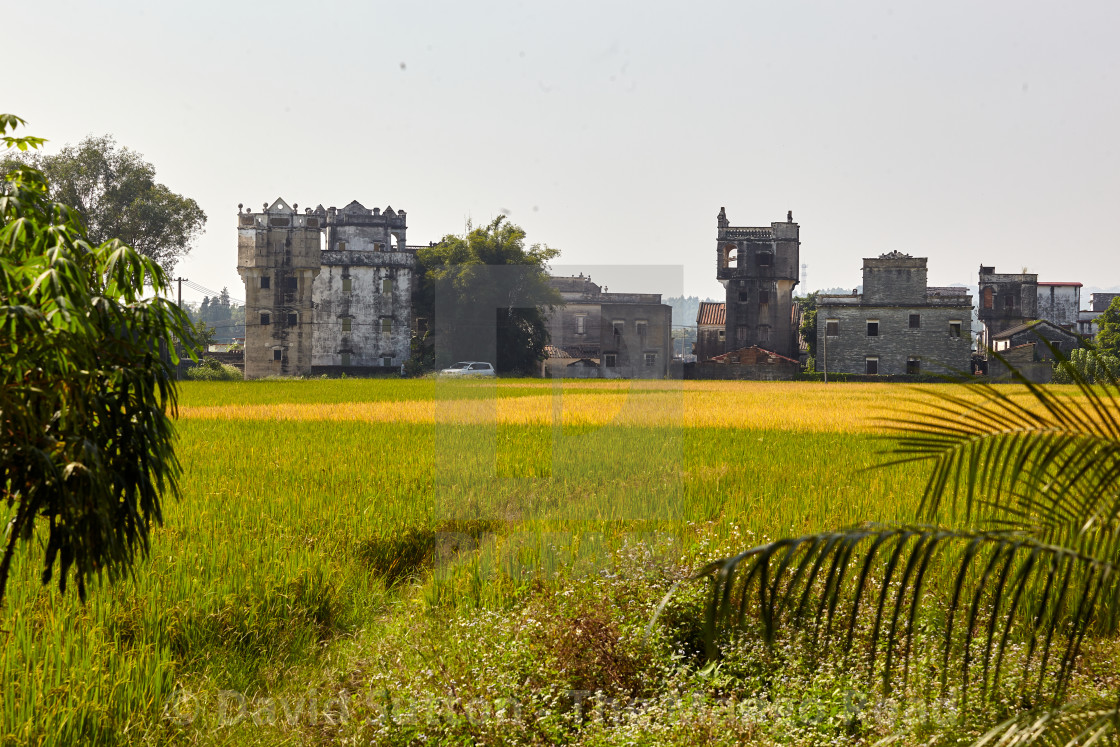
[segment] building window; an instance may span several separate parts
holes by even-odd
[[[722,329],[718,331],[718,339],[720,342],[724,342],[726,338],[726,331]]]
[[[867,357],[865,360],[865,373],[871,375],[878,375],[878,364],[879,360],[878,357]]]
[[[391,278],[386,278],[382,280],[382,294],[391,294],[393,289],[393,282]]]
[[[638,336],[645,336],[647,332],[648,323],[644,320],[639,320],[635,322],[635,330]]]
[[[263,326],[267,326],[271,324],[271,316],[269,312],[260,312],[260,324]]]
[[[879,333],[879,324],[878,320],[867,320],[867,337],[877,337]]]
[[[839,320],[826,320],[826,336],[830,337],[834,337],[838,336],[839,332]]]
[[[294,291],[298,290],[298,278],[294,277],[288,277],[284,279],[284,286],[285,290],[290,291]]]
[[[342,292],[352,292],[352,279],[348,276],[343,276],[342,279]]]
[[[609,368],[613,368],[617,366],[617,355],[613,353],[608,353],[604,355],[604,363],[605,367]]]
[[[759,291],[758,298],[758,304],[763,305],[768,304],[770,299],[770,295],[769,291],[763,290]]]
[[[757,264],[761,267],[767,267],[772,265],[773,254],[770,252],[760,252],[757,256]]]
[[[952,338],[961,338],[961,321],[949,321],[949,336]]]
[[[656,353],[644,353],[644,361],[645,367],[650,368],[654,367],[656,365],[657,355]]]
[[[616,336],[621,336],[623,333],[625,324],[624,320],[613,320],[612,323],[613,334]]]
[[[747,302],[749,299],[749,294],[743,290],[738,293],[738,301],[742,303],[743,302]]]
[[[341,365],[345,367],[351,365],[351,353],[347,352],[341,352]]]
[[[383,318],[381,321],[381,331],[383,335],[390,335],[392,332],[392,318]]]
[[[282,361],[282,348],[273,348],[273,361]]]
[[[287,313],[287,327],[294,327],[298,326],[298,313]]]
[[[342,319],[342,332],[347,333],[352,331],[352,319],[348,317]]]
[[[260,289],[270,289],[270,276],[265,275],[260,277]]]
[[[982,294],[982,298],[983,308],[988,309],[993,309],[993,291],[991,287],[984,287]]]
[[[757,329],[757,342],[761,343],[765,343],[769,342],[769,326],[765,325],[760,325]]]
[[[390,367],[393,365],[393,361],[392,357],[382,357],[382,363],[383,367]]]
[[[920,314],[909,314],[909,329],[920,329],[921,325],[921,318]]]
[[[339,251],[343,251],[346,250],[347,246],[347,242],[345,241],[338,241],[336,245],[336,247]]]
[[[739,344],[745,344],[747,337],[747,326],[736,326],[736,339]]]
[[[907,360],[906,373],[909,375],[919,375],[921,372],[921,366],[920,359],[912,357]]]
[[[575,334],[580,335],[584,335],[586,332],[586,315],[577,315],[575,318]]]

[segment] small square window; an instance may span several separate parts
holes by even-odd
[[[266,326],[270,325],[271,321],[271,316],[269,312],[260,312],[260,323],[262,326]]]
[[[725,341],[726,337],[726,331],[722,329],[718,331],[718,338],[721,342]]]
[[[878,375],[878,363],[879,359],[876,357],[869,357],[865,359],[865,373],[871,375]]]
[[[877,337],[879,333],[879,325],[878,321],[867,321],[867,337]]]
[[[342,279],[342,292],[352,292],[352,279],[345,275]]]
[[[770,329],[768,325],[761,325],[756,329],[757,337],[757,341],[764,343],[769,342],[769,329]]]
[[[644,353],[644,363],[647,368],[651,368],[656,365],[657,355],[656,353]]]
[[[640,336],[646,335],[648,326],[647,321],[641,320],[635,322],[635,329],[636,333]]]
[[[1004,301],[1005,308],[1010,309],[1014,308],[1015,301],[1013,296],[1009,295],[1005,297],[1005,303]]]
[[[759,291],[758,297],[758,301],[760,305],[768,304],[770,300],[770,291]]]
[[[621,336],[624,332],[625,322],[624,320],[616,320],[612,322],[613,334],[617,336]]]
[[[342,251],[346,250],[347,246],[347,241],[338,241],[336,245],[337,250]]]
[[[839,324],[838,320],[826,320],[826,336],[834,337],[838,336],[839,332]]]
[[[287,327],[293,327],[298,326],[298,313],[289,313],[287,316]]]
[[[382,363],[383,367],[391,367],[393,364],[393,359],[390,357],[382,357]]]
[[[749,301],[749,296],[748,292],[744,291],[740,291],[738,294],[738,301],[744,303]]]
[[[260,281],[260,289],[270,289],[270,276],[264,275],[266,276],[261,276]]]
[[[738,343],[742,344],[746,342],[747,338],[747,326],[737,326],[736,331],[736,338]]]
[[[909,329],[919,329],[921,325],[921,318],[920,314],[909,314]]]
[[[617,366],[617,355],[612,353],[604,354],[604,363],[605,367],[609,368],[613,368]]]
[[[772,266],[773,254],[770,252],[762,252],[757,255],[757,264],[761,267]]]
[[[298,278],[294,277],[288,277],[284,279],[284,286],[285,290],[290,291],[294,291],[298,290]]]
[[[951,321],[949,324],[949,336],[952,338],[961,338],[961,321]]]
[[[273,350],[273,361],[282,361],[282,349],[277,348]]]

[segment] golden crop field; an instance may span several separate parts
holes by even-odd
[[[38,584],[40,547],[23,547],[17,559],[2,620],[0,744],[240,743],[369,742],[410,744],[461,731],[484,743],[583,740],[569,713],[546,695],[599,684],[661,691],[671,679],[669,648],[616,652],[580,665],[592,644],[575,644],[572,630],[611,630],[621,639],[628,625],[646,625],[652,606],[682,574],[712,559],[776,537],[873,520],[911,518],[925,478],[919,465],[867,470],[887,458],[883,419],[937,407],[926,392],[897,386],[685,382],[470,382],[326,380],[183,384],[177,450],[182,466],[181,499],[165,501],[165,524],[153,533],[151,553],[128,580],[92,588],[88,604]],[[448,698],[470,692],[492,704],[519,693],[545,732],[470,722],[460,729],[423,720],[397,723],[378,703],[415,702],[417,692]],[[345,699],[343,716],[277,717],[276,702],[314,692]],[[271,716],[258,717],[246,704],[272,703]],[[573,627],[553,630],[539,620],[573,619]],[[587,600],[621,594],[611,607]]]

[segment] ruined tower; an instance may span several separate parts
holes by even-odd
[[[239,204],[238,233],[238,271],[245,283],[246,303],[245,378],[308,375],[312,361],[312,283],[320,271],[320,251],[322,220],[318,215],[301,215],[279,198],[270,205],[265,204],[262,212],[243,211]]]
[[[990,347],[992,336],[1038,317],[1038,282],[1036,273],[1022,273],[1018,274],[996,273],[994,266],[981,266],[979,272],[978,318],[984,328],[981,343],[982,350]]]
[[[726,288],[725,352],[754,345],[793,359],[798,357],[797,330],[793,318],[793,289],[798,283],[799,259],[799,227],[789,214],[786,222],[774,222],[768,227],[731,227],[724,210],[721,206],[717,219],[717,278]]]

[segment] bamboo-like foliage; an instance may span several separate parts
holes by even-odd
[[[920,630],[938,629],[939,672],[943,693],[989,692],[996,683],[1016,682],[1023,696],[1062,698],[1083,640],[1090,632],[1114,633],[1120,612],[1116,570],[1120,557],[1120,404],[1116,378],[1093,385],[1060,358],[1077,391],[1040,386],[1013,374],[1028,391],[980,382],[950,387],[937,394],[941,407],[934,414],[899,415],[888,424],[895,433],[888,463],[923,463],[931,468],[923,499],[913,525],[869,524],[767,543],[705,566],[696,576],[713,580],[707,623],[710,656],[718,628],[757,625],[769,641],[783,622],[806,627],[816,638],[838,644],[849,654],[859,653],[886,690],[910,674]],[[1078,714],[1066,710],[1006,723],[995,744],[1021,744],[1031,729],[1048,732],[1078,724],[1092,734],[1115,716]]]

